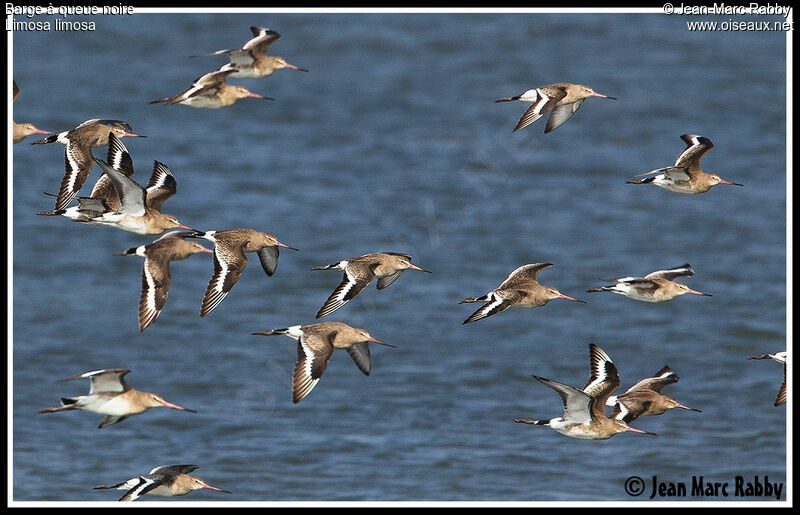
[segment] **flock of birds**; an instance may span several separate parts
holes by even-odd
[[[52,134],[29,123],[13,124],[13,141],[18,144],[31,134],[50,135],[32,144],[62,143],[65,147],[66,170],[57,193],[54,209],[38,213],[47,216],[63,216],[77,223],[112,227],[142,235],[159,235],[169,230],[153,242],[114,254],[144,257],[138,319],[140,332],[155,323],[164,307],[171,281],[170,262],[185,259],[200,252],[213,254],[213,271],[201,303],[200,316],[205,317],[215,309],[236,284],[247,263],[246,253],[256,253],[267,277],[276,273],[280,248],[299,250],[280,242],[275,235],[246,228],[200,231],[181,224],[175,216],[161,213],[162,204],[176,192],[176,180],[167,165],[156,160],[148,183],[144,187],[133,180],[133,161],[121,137],[146,137],[133,132],[129,124],[119,120],[91,119],[68,131]],[[618,396],[611,395],[621,386],[618,370],[606,352],[590,343],[590,379],[581,390],[547,378],[532,376],[558,393],[564,404],[564,415],[547,420],[516,418],[514,422],[547,426],[566,436],[582,439],[607,439],[620,432],[652,433],[628,426],[641,416],[659,415],[674,407],[698,412],[659,392],[680,379],[667,365],[650,378],[643,379]],[[275,31],[251,26],[253,37],[239,49],[219,50],[205,55],[227,54],[231,62],[196,79],[190,88],[175,96],[151,101],[201,108],[224,108],[243,98],[269,99],[239,86],[227,85],[226,78],[262,78],[281,68],[308,71],[266,54],[269,46],[281,36]],[[285,335],[297,341],[298,358],[293,370],[292,399],[295,404],[307,396],[319,381],[335,349],[345,349],[363,374],[371,373],[369,342],[394,347],[371,336],[368,331],[339,322],[320,322],[252,333],[256,335]],[[61,404],[37,413],[83,410],[104,415],[99,429],[156,406],[192,412],[155,394],[130,388],[123,378],[130,370],[114,368],[88,372],[62,380],[90,379],[88,395],[61,398]],[[391,285],[408,269],[431,273],[411,262],[411,255],[392,252],[376,252],[313,268],[317,270],[342,270],[343,278],[317,312],[316,319],[330,315],[358,295],[374,279],[379,291]],[[473,323],[511,308],[539,308],[555,298],[586,303],[538,282],[538,273],[553,263],[533,263],[519,266],[496,288],[481,297],[468,297],[460,302],[484,304],[462,323]],[[688,134],[681,136],[686,145],[673,166],[656,169],[629,180],[631,184],[652,184],[676,193],[701,194],[718,184],[741,185],[702,171],[701,159],[714,146],[708,138]],[[517,96],[501,98],[495,102],[521,101],[530,103],[514,129],[521,130],[549,112],[545,133],[556,129],[575,113],[587,97],[614,99],[582,85],[557,83],[529,90]],[[609,280],[610,285],[591,288],[587,292],[611,292],[644,302],[666,302],[686,293],[709,296],[673,279],[695,274],[688,263],[675,268],[654,271],[642,277],[627,276]],[[158,466],[146,474],[112,485],[101,485],[94,488],[126,490],[120,501],[131,501],[143,495],[178,496],[202,488],[230,493],[189,475],[198,465]],[[772,359],[784,364],[784,380],[775,402],[776,406],[786,401],[785,372],[787,353],[783,351],[748,359]],[[103,172],[86,198],[78,195],[96,163]],[[92,148],[109,146],[105,162],[93,155]],[[200,238],[214,243],[213,251],[199,242]],[[14,101],[20,92],[14,82]],[[606,407],[612,407],[611,417],[606,415]]]

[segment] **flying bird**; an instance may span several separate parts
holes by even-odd
[[[118,120],[90,119],[71,130],[62,132],[36,141],[31,144],[46,144],[58,142],[65,145],[65,163],[66,171],[61,183],[55,205],[54,210],[65,209],[70,202],[75,199],[95,164],[91,149],[108,145],[112,134],[118,138],[127,137],[147,137],[133,133],[130,125],[126,122]]]
[[[526,127],[544,115],[550,113],[545,129],[545,133],[551,132],[561,125],[575,113],[585,99],[589,97],[598,97],[616,100],[616,98],[594,92],[592,88],[582,85],[566,83],[556,83],[525,91],[520,96],[506,97],[496,100],[495,102],[521,101],[531,103],[518,122],[514,129],[516,131]]]
[[[171,283],[170,262],[185,259],[197,253],[212,253],[212,250],[205,247],[197,241],[189,241],[185,238],[195,233],[182,231],[171,231],[158,238],[150,244],[128,249],[114,254],[119,256],[130,255],[144,257],[144,262],[142,270],[142,284],[138,312],[138,322],[139,330],[143,331],[157,320],[165,304]]]
[[[630,427],[624,420],[608,418],[605,414],[605,407],[607,399],[620,385],[619,373],[607,354],[598,345],[590,344],[590,379],[581,391],[571,386],[538,376],[532,376],[538,381],[556,391],[561,398],[564,406],[564,415],[544,421],[525,418],[516,418],[513,422],[546,426],[568,437],[593,440],[607,439],[621,432],[631,432],[654,435],[656,434]]]
[[[120,422],[132,415],[140,414],[153,407],[165,407],[195,413],[197,412],[168,402],[157,394],[133,389],[124,381],[124,376],[131,371],[124,369],[101,369],[66,378],[60,381],[67,381],[88,378],[90,382],[90,390],[88,395],[73,397],[61,397],[61,406],[48,408],[38,411],[37,414],[57,412],[77,409],[101,414],[105,416],[97,428],[102,428]]]
[[[132,501],[145,494],[156,496],[169,497],[186,495],[192,491],[204,488],[231,494],[231,492],[209,485],[198,477],[189,475],[189,473],[197,469],[199,465],[170,465],[153,468],[148,474],[132,478],[124,482],[112,485],[107,484],[95,486],[94,489],[108,489],[127,490],[126,494],[118,501],[123,502]]]
[[[674,281],[674,278],[682,276],[692,276],[694,272],[690,265],[687,263],[679,267],[651,272],[643,277],[624,277],[608,280],[616,284],[609,286],[603,286],[590,289],[586,292],[611,292],[622,295],[635,300],[654,303],[669,301],[676,297],[687,293],[696,295],[707,296],[712,295],[690,289],[685,283]]]
[[[13,143],[16,144],[21,142],[28,136],[35,134],[46,134],[50,135],[54,133],[39,129],[29,122],[19,123],[12,120],[12,125]],[[15,81],[12,79],[13,87],[13,101],[15,101],[19,95],[20,91]]]
[[[381,290],[387,287],[400,277],[406,269],[413,269],[429,273],[431,272],[412,264],[410,255],[391,252],[379,252],[348,258],[337,263],[315,267],[311,270],[344,270],[343,280],[334,290],[317,313],[316,318],[320,318],[334,312],[354,297],[377,277],[377,289]]]
[[[234,71],[234,78],[257,78],[271,75],[275,70],[286,68],[306,72],[307,70],[288,63],[283,57],[267,55],[269,46],[282,36],[273,30],[254,26],[250,26],[253,37],[249,40],[239,49],[218,50],[205,55],[212,55],[229,54],[230,62],[222,66],[218,71]]]
[[[652,377],[642,379],[630,388],[622,395],[609,397],[605,405],[614,407],[611,418],[623,420],[628,424],[641,416],[654,416],[664,414],[668,409],[679,408],[698,412],[702,411],[683,405],[673,398],[659,393],[666,386],[678,382],[679,377],[666,365]]]
[[[232,105],[242,98],[251,98],[273,100],[273,98],[263,96],[252,92],[241,86],[228,85],[226,81],[227,76],[235,72],[235,70],[218,70],[206,74],[198,78],[193,82],[192,86],[181,93],[172,97],[159,98],[148,103],[152,104],[162,102],[166,105],[180,104],[196,108],[218,109],[228,107]]]
[[[395,346],[376,339],[363,329],[355,328],[341,322],[323,322],[318,324],[297,325],[281,329],[258,331],[253,335],[284,335],[297,340],[297,348],[298,358],[293,370],[292,395],[294,404],[306,397],[317,384],[326,368],[335,349],[345,349],[363,374],[369,375],[371,368],[369,341],[391,347]]]
[[[766,359],[771,359],[783,364],[783,381],[778,391],[776,398],[774,402],[774,406],[778,406],[785,403],[787,398],[786,381],[786,364],[788,357],[787,351],[781,351],[771,354],[767,354],[749,357],[748,359],[755,359],[759,360]]]
[[[561,293],[558,289],[548,286],[543,286],[538,283],[537,276],[540,271],[554,265],[550,263],[534,263],[521,266],[516,269],[495,289],[481,297],[469,297],[459,302],[464,303],[484,302],[485,304],[466,319],[463,324],[474,322],[501,312],[511,307],[520,308],[530,308],[543,306],[551,300],[558,298],[583,303],[584,301],[570,297]]]
[[[652,184],[676,193],[691,194],[705,193],[714,186],[718,184],[725,184],[739,186],[744,185],[724,180],[716,174],[702,172],[701,161],[704,155],[713,148],[713,144],[709,138],[691,134],[685,134],[680,137],[687,145],[686,149],[678,156],[674,166],[657,169],[637,176],[626,183],[635,184]]]
[[[279,247],[295,250],[299,250],[279,242],[274,234],[260,232],[250,229],[231,229],[222,231],[195,232],[192,237],[203,238],[214,243],[213,259],[214,265],[214,270],[206,290],[202,303],[200,316],[204,317],[214,310],[235,285],[246,266],[248,261],[245,253],[254,252],[258,254],[262,267],[269,278],[276,272],[279,255]]]

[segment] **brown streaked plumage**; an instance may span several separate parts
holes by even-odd
[[[101,147],[109,144],[109,135],[114,134],[117,138],[128,137],[146,137],[133,133],[130,126],[127,122],[115,120],[91,119],[84,122],[75,128],[34,142],[31,144],[45,144],[57,142],[66,145],[65,152],[65,163],[66,171],[60,186],[55,205],[54,210],[64,209],[77,195],[94,166],[92,147]]]
[[[66,209],[41,212],[37,214],[47,216],[62,215],[76,222],[92,225],[110,226],[130,232],[152,235],[159,234],[167,230],[178,228],[193,230],[189,227],[181,224],[175,216],[161,213],[159,209],[165,200],[176,192],[177,184],[169,167],[155,160],[153,172],[146,190],[131,178],[102,160],[95,158],[95,160],[108,177],[117,196],[119,207],[115,210],[110,209],[104,198],[78,197],[78,205]]]
[[[288,63],[283,57],[267,56],[269,46],[282,36],[273,30],[254,26],[250,26],[253,37],[245,43],[241,49],[218,50],[205,55],[229,54],[230,62],[222,66],[218,71],[234,71],[233,78],[257,78],[271,75],[275,70],[286,68],[307,72],[307,70]]]
[[[60,380],[66,381],[86,378],[90,379],[90,390],[88,395],[75,397],[61,397],[61,406],[48,408],[38,411],[37,414],[48,413],[79,409],[105,415],[98,428],[102,428],[119,422],[130,416],[142,413],[150,408],[157,407],[166,407],[196,413],[195,411],[167,402],[160,396],[154,393],[140,391],[130,388],[124,380],[124,376],[130,372],[126,369],[105,369],[88,372]]]
[[[212,253],[212,251],[196,241],[189,241],[185,238],[194,234],[193,232],[170,231],[151,243],[116,253],[113,255],[133,255],[144,257],[144,262],[142,272],[142,284],[138,312],[138,327],[141,332],[156,321],[165,304],[171,283],[170,262],[185,259],[194,254],[201,252]]]
[[[373,279],[378,278],[377,289],[381,290],[389,286],[408,268],[430,273],[431,272],[412,264],[410,255],[391,252],[378,252],[355,257],[348,258],[337,263],[315,267],[311,270],[331,270],[336,269],[344,271],[343,280],[334,290],[317,313],[315,318],[320,318],[334,312],[354,297],[370,283]]]
[[[670,409],[679,408],[698,412],[702,411],[683,405],[673,398],[660,393],[661,389],[670,384],[678,382],[679,377],[666,365],[652,377],[642,379],[626,391],[622,396],[612,396],[607,399],[606,405],[614,408],[611,418],[623,420],[628,424],[641,416],[655,416],[663,414]]]
[[[193,237],[204,238],[214,243],[214,271],[207,288],[202,303],[200,316],[204,317],[217,307],[236,283],[247,264],[245,253],[254,252],[258,254],[262,267],[267,275],[271,277],[277,268],[280,247],[295,250],[299,250],[278,241],[274,234],[260,232],[250,229],[232,229],[221,231],[196,232]]]
[[[51,132],[36,128],[32,123],[24,122],[19,124],[12,119],[12,125],[13,143],[16,144],[21,142],[28,136],[35,134],[54,134]],[[15,101],[19,95],[20,91],[15,81],[12,78],[13,90],[13,101]]]
[[[177,192],[177,184],[169,168],[155,159],[149,180],[145,188],[146,194],[145,203],[149,208],[160,211],[164,202]],[[112,135],[109,139],[109,150],[107,158],[107,164],[127,177],[132,178],[134,174],[133,162],[128,151],[120,139]],[[110,211],[118,211],[120,206],[119,197],[114,187],[113,182],[107,174],[103,174],[96,182],[90,195],[91,198],[101,198]]]
[[[639,175],[626,182],[633,184],[652,184],[676,193],[691,194],[705,193],[715,185],[720,184],[743,186],[742,184],[723,180],[719,175],[702,172],[701,161],[704,155],[714,147],[710,139],[692,134],[685,134],[680,137],[688,145],[678,157],[674,166],[657,169]]]
[[[199,465],[169,465],[154,468],[146,475],[138,476],[121,483],[110,485],[106,484],[95,486],[94,489],[108,489],[127,490],[126,494],[118,501],[123,502],[132,501],[145,494],[164,497],[183,496],[195,490],[204,488],[227,493],[231,492],[207,484],[198,477],[189,475],[189,473],[197,469]]]
[[[242,98],[252,98],[274,100],[274,99],[250,92],[246,87],[228,85],[225,78],[236,70],[218,70],[206,74],[196,79],[191,87],[179,94],[172,97],[161,98],[151,101],[150,104],[162,102],[166,105],[175,104],[180,104],[192,107],[214,109],[229,107]]]
[[[786,363],[788,359],[788,351],[781,351],[771,354],[767,354],[748,357],[748,359],[755,359],[759,360],[766,359],[771,359],[783,364],[783,381],[779,389],[773,405],[778,406],[785,403],[787,398],[786,381]]]
[[[89,197],[78,197],[79,205],[76,210],[66,210],[61,215],[82,223],[92,224],[90,219],[99,216],[107,212],[114,212],[120,210],[120,200],[113,182],[108,174],[104,173],[96,180]],[[145,188],[146,192],[145,204],[152,209],[160,210],[164,201],[176,193],[177,184],[169,168],[161,162],[154,161],[153,169],[148,183]],[[135,173],[131,156],[121,140],[112,134],[109,138],[107,161],[108,165],[128,178],[132,178]],[[38,214],[45,215],[51,215],[60,214],[53,211],[47,211]]]
[[[323,322],[314,324],[291,326],[287,328],[254,332],[253,335],[284,335],[297,340],[298,359],[293,370],[292,395],[293,402],[297,403],[310,393],[321,377],[335,349],[346,349],[359,369],[366,375],[370,373],[371,365],[369,341],[391,347],[395,346],[376,339],[363,329],[355,328],[341,322]]]
[[[583,85],[567,83],[556,83],[525,91],[520,95],[512,97],[504,97],[494,102],[520,101],[533,103],[526,110],[513,130],[515,131],[526,127],[550,111],[550,114],[544,132],[547,133],[557,128],[575,113],[585,99],[591,96],[616,100],[616,98],[594,92],[592,88]]]
[[[463,324],[473,322],[493,315],[512,307],[519,308],[526,308],[539,307],[547,304],[550,300],[558,298],[582,303],[586,302],[564,295],[557,288],[539,285],[537,278],[539,271],[554,265],[550,263],[535,263],[521,266],[516,269],[496,288],[482,297],[469,297],[459,302],[462,303],[485,302],[485,304],[466,319]]]
[[[687,293],[704,296],[712,295],[690,289],[687,285],[681,282],[673,281],[674,277],[687,276],[692,276],[694,272],[690,265],[687,263],[681,266],[671,269],[654,271],[643,277],[625,277],[608,280],[615,285],[598,287],[587,290],[587,292],[600,292],[607,291],[619,294],[635,300],[654,303],[669,301],[676,297]]]
[[[134,169],[132,159],[122,140],[114,135],[110,135],[108,145],[107,164],[127,177],[133,177],[134,173]],[[90,198],[102,200],[103,204],[108,211],[117,211],[120,206],[120,201],[117,193],[110,178],[107,174],[103,173],[96,181],[89,196]],[[153,174],[155,177],[155,169]]]
[[[513,422],[547,426],[564,435],[572,438],[596,440],[609,438],[620,432],[633,432],[654,435],[656,434],[629,427],[625,421],[608,418],[605,414],[606,399],[620,386],[619,374],[614,364],[605,352],[598,345],[590,344],[590,379],[582,390],[548,379],[537,376],[532,376],[538,381],[555,390],[562,399],[565,411],[563,417],[546,420],[537,420],[525,418],[516,418]]]

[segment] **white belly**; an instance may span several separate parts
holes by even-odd
[[[107,213],[100,217],[92,219],[90,223],[97,225],[113,226],[126,231],[144,235],[151,234],[147,226],[143,221],[143,218],[139,216],[124,215],[115,211],[114,213]]]
[[[259,78],[264,76],[271,75],[272,72],[266,73],[261,73],[257,72],[254,67],[250,66],[243,67],[236,67],[236,72],[230,75],[233,78]]]
[[[104,415],[119,416],[125,416],[133,414],[130,405],[125,397],[118,395],[110,398],[103,396],[92,395],[82,397],[78,404],[80,409]]]
[[[688,182],[683,180],[677,181],[663,174],[655,177],[652,183],[669,191],[685,194],[694,194],[698,192],[693,190]]]
[[[610,290],[614,293],[620,294],[635,300],[654,303],[659,301],[649,292],[645,292],[633,286],[624,283],[620,283],[615,285],[613,290]]]
[[[598,439],[597,435],[592,432],[587,424],[566,423],[558,420],[554,420],[550,422],[549,426],[559,433],[572,438],[592,440]]]
[[[167,497],[171,497],[176,495],[171,489],[163,485],[161,485],[145,493],[145,495],[150,495]]]
[[[181,104],[196,108],[209,108],[214,109],[224,107],[219,100],[214,94],[214,96],[198,95],[200,96],[195,96],[181,102]]]

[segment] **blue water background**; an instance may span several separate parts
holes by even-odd
[[[62,145],[13,145],[11,213],[13,225],[13,400],[12,497],[15,501],[114,501],[121,492],[92,491],[92,485],[126,480],[163,464],[196,463],[200,478],[233,494],[201,490],[184,501],[460,501],[635,500],[622,487],[629,475],[691,484],[692,475],[733,484],[736,475],[786,482],[786,408],[771,406],[782,377],[779,364],[745,358],[787,348],[787,278],[786,39],[784,32],[689,32],[686,17],[645,14],[526,14],[182,13],[95,17],[96,31],[13,33],[13,76],[23,91],[14,105],[14,119],[59,132],[90,118],[123,119],[148,139],[124,139],[144,183],[156,158],[170,166],[179,190],[162,208],[200,231],[247,227],[271,233],[301,252],[282,251],[276,275],[267,279],[254,255],[230,296],[207,318],[197,316],[213,263],[207,254],[173,263],[170,295],[158,322],[140,334],[136,322],[142,260],[112,254],[155,238],[34,214],[50,208],[64,169]],[[386,291],[370,287],[329,318],[365,328],[397,349],[372,345],[372,375],[361,375],[345,352],[336,352],[316,390],[296,406],[291,403],[290,380],[297,349],[289,338],[250,336],[255,331],[308,323],[341,279],[340,272],[310,272],[312,267],[384,249],[408,254],[432,275],[409,271]],[[607,351],[620,371],[623,389],[669,364],[682,379],[664,391],[703,413],[676,410],[632,424],[659,436],[623,434],[606,441],[574,441],[545,428],[511,423],[514,417],[551,418],[563,413],[558,394],[532,379],[532,373],[581,387],[588,377],[588,345],[592,341]],[[268,26],[283,35],[270,51],[311,72],[279,71],[269,78],[232,81],[276,101],[246,99],[222,111],[147,104],[150,100],[179,93],[197,77],[224,64],[224,57],[188,57],[241,44],[249,37],[249,25]],[[56,383],[64,377],[111,366],[130,368],[129,384],[198,411],[197,415],[159,408],[98,431],[99,415],[81,412],[35,415],[62,397],[87,393],[87,381]],[[511,310],[474,324],[460,324],[478,306],[457,301],[489,292],[520,264],[554,262],[539,280],[589,304],[558,300],[538,309]],[[702,196],[677,195],[658,188],[625,184],[626,178],[673,163],[686,132],[705,135],[715,144],[703,167],[745,187],[719,185]],[[561,80],[584,84],[619,100],[591,98],[557,131],[543,135],[545,119],[512,133],[526,105],[492,101]],[[643,274],[689,262],[696,274],[685,282],[713,297],[685,296],[659,305],[585,291],[611,277]]]

